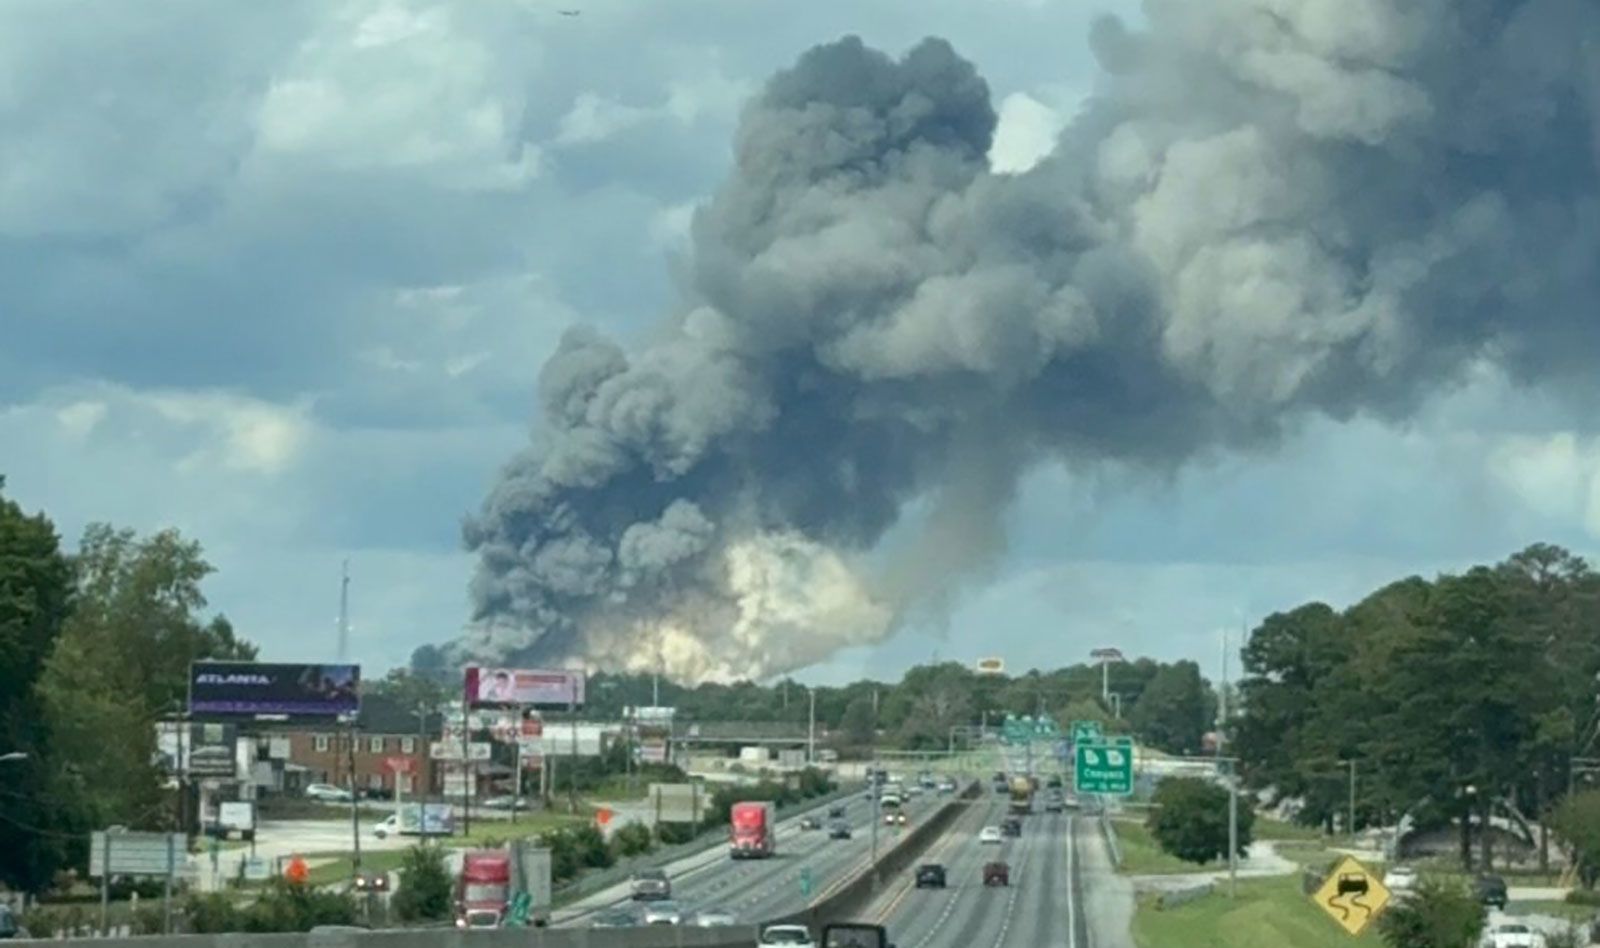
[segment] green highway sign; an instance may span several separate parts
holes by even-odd
[[[504,923],[506,927],[526,927],[532,904],[531,895],[525,891],[519,891],[513,898],[508,908],[506,919]]]
[[[811,871],[810,867],[802,867],[799,878],[801,894],[805,897],[809,897],[812,893],[813,883]]]
[[[1102,738],[1102,733],[1100,725],[1097,721],[1089,720],[1073,721],[1072,728],[1072,739],[1075,744],[1090,744],[1099,742]]]
[[[1133,751],[1131,739],[1124,743],[1081,743],[1076,745],[1075,762],[1075,791],[1081,794],[1086,793],[1126,796],[1133,793]]]

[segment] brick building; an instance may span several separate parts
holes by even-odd
[[[428,744],[439,739],[442,719],[438,712],[425,715],[391,700],[374,696],[364,698],[355,731],[334,724],[300,727],[280,733],[288,740],[288,762],[296,773],[298,787],[284,787],[291,792],[312,783],[327,783],[342,787],[349,786],[353,763],[356,787],[362,792],[380,798],[392,797],[397,790],[407,798],[420,793],[435,795],[440,792],[442,767],[430,766]]]

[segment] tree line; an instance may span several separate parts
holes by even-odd
[[[198,658],[253,660],[256,648],[238,637],[223,615],[208,616],[200,582],[212,571],[199,544],[170,529],[146,537],[99,523],[86,528],[75,552],[66,552],[52,522],[43,514],[29,514],[6,496],[0,477],[0,755],[26,755],[0,764],[0,885],[34,894],[48,888],[64,868],[86,864],[89,832],[119,823],[135,829],[165,829],[179,824],[179,801],[158,760],[155,722],[184,707],[190,662]]]
[[[1344,611],[1316,602],[1269,616],[1252,632],[1245,648],[1240,715],[1228,725],[1245,775],[1255,786],[1299,803],[1298,821],[1333,828],[1348,805],[1348,768],[1357,772],[1357,825],[1392,825],[1408,814],[1418,827],[1457,826],[1461,860],[1470,869],[1476,837],[1479,863],[1489,862],[1491,834],[1471,832],[1491,816],[1537,822],[1587,776],[1575,762],[1594,752],[1600,691],[1600,580],[1585,560],[1557,546],[1538,543],[1496,564],[1426,579],[1414,576],[1389,584]],[[1547,865],[1549,842],[1541,823],[1539,849]]]

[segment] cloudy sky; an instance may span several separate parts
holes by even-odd
[[[493,2],[87,3],[40,0],[0,6],[0,468],[12,497],[49,513],[69,538],[97,520],[149,530],[173,525],[203,542],[218,571],[206,591],[270,659],[332,659],[340,560],[351,559],[355,657],[376,669],[403,663],[415,646],[454,637],[465,619],[472,558],[460,548],[460,524],[528,433],[537,369],[567,326],[588,322],[628,340],[643,337],[670,306],[691,212],[726,173],[738,110],[765,78],[811,45],[850,33],[895,52],[930,34],[948,38],[989,80],[1001,119],[990,163],[1002,172],[1029,168],[1097,80],[1085,37],[1097,12],[1137,13],[1129,0],[816,0],[497,0]],[[947,621],[907,630],[885,645],[843,653],[809,675],[827,680],[896,672],[914,660],[999,654],[1018,667],[1079,661],[1095,645],[1217,664],[1219,630],[1316,596],[1342,605],[1387,579],[1499,558],[1536,539],[1590,551],[1600,530],[1600,446],[1573,410],[1483,370],[1400,429],[1368,420],[1313,422],[1256,456],[1212,455],[1169,481],[1113,476],[1090,482],[1050,468],[1031,474],[1010,517],[1011,550],[995,571],[973,583]]]

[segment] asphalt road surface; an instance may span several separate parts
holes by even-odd
[[[995,845],[977,841],[982,826],[1001,824],[1007,806],[1002,798],[991,796],[975,802],[918,863],[940,863],[946,867],[947,885],[945,889],[914,888],[914,865],[889,883],[867,915],[885,926],[899,948],[1131,948],[1128,928],[1132,895],[1112,871],[1094,819],[1073,813],[1051,814],[1038,811],[1024,818],[1023,835]],[[992,860],[1006,861],[1010,870],[1010,885],[985,887],[982,880],[983,865]]]
[[[757,923],[801,909],[809,901],[869,862],[871,848],[872,803],[861,793],[841,799],[854,832],[851,840],[830,840],[827,830],[799,830],[799,814],[778,824],[778,854],[770,859],[732,860],[724,845],[665,867],[673,887],[673,897],[686,912],[709,909],[731,912],[741,923]],[[556,913],[556,926],[584,926],[600,910],[640,905],[631,901],[625,884],[599,893]],[[948,798],[926,792],[912,799],[906,810],[912,826]],[[880,850],[896,839],[896,830],[880,825],[878,839]],[[801,874],[809,868],[812,885],[809,897],[802,891]],[[828,823],[826,813],[829,805],[806,811]]]

